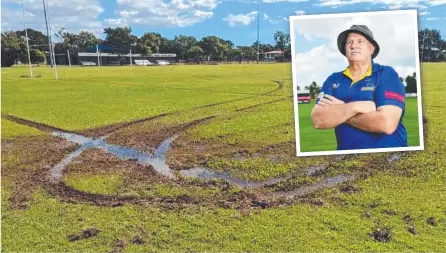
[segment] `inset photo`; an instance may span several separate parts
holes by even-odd
[[[295,118],[297,156],[345,154],[418,150],[424,150],[421,91],[419,59],[423,57],[423,50],[419,50],[417,16],[417,10],[390,11],[294,16],[290,17],[290,28]]]

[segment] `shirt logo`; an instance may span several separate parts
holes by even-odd
[[[386,91],[385,94],[385,98],[397,100],[404,103],[404,96],[398,93],[394,92]]]
[[[361,91],[374,91],[375,87],[363,87],[362,86]]]
[[[333,89],[338,88],[339,84],[340,83],[335,84],[334,82],[333,87]]]

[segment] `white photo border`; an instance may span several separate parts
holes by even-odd
[[[358,12],[346,13],[324,14],[291,16],[289,16],[291,47],[292,70],[293,84],[293,100],[294,108],[296,143],[296,155],[298,156],[334,155],[354,154],[363,153],[393,152],[406,151],[415,151],[424,150],[424,135],[422,115],[422,106],[421,83],[419,51],[418,30],[418,14],[416,9],[410,10],[379,11],[367,12]],[[419,132],[419,146],[404,147],[398,148],[383,148],[347,150],[322,151],[306,152],[301,152],[300,143],[299,118],[297,95],[296,68],[294,22],[295,20],[310,19],[332,18],[337,17],[347,17],[366,16],[400,14],[402,13],[408,13],[412,17],[414,29],[415,50],[417,89],[418,126]]]

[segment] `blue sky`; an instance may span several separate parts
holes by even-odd
[[[293,72],[296,84],[303,87],[309,84],[313,81],[321,85],[330,74],[344,70],[349,65],[346,59],[339,51],[337,45],[337,36],[352,25],[357,24],[367,25],[373,33],[375,39],[380,47],[379,55],[373,60],[377,63],[393,67],[400,76],[404,77],[418,71],[417,66],[418,57],[417,48],[418,33],[416,27],[417,14],[415,10],[393,10],[391,11],[340,14],[320,15],[304,15],[291,18],[293,31],[292,35],[293,61]]]
[[[83,30],[91,31],[101,37],[103,28],[128,25],[132,28],[135,35],[140,36],[146,31],[160,32],[165,37],[172,38],[178,34],[192,35],[198,38],[209,35],[214,35],[233,41],[235,45],[249,45],[256,41],[257,27],[257,1],[247,0],[47,0],[53,30],[63,27],[72,32]],[[298,13],[306,15],[366,11],[375,11],[405,9],[419,9],[419,28],[433,28],[441,30],[442,38],[446,39],[446,0],[317,0],[313,1],[297,0],[261,0],[259,7],[260,27],[260,43],[273,43],[273,34],[277,31],[289,32],[288,16]],[[2,10],[2,31],[14,29],[23,29],[20,0],[3,0],[1,4]],[[39,30],[44,30],[42,0],[24,0],[26,12],[26,20],[28,27]]]

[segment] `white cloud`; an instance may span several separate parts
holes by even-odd
[[[402,8],[402,6],[398,4],[399,5],[390,5],[389,8],[391,10],[397,10],[401,8]]]
[[[337,47],[337,37],[339,33],[347,29],[353,24],[363,24],[368,26],[373,33],[376,41],[380,44],[380,54],[373,60],[377,63],[391,66],[397,71],[400,76],[406,76],[415,72],[415,55],[417,32],[413,26],[409,25],[414,23],[411,15],[404,13],[395,14],[354,16],[342,17],[296,19],[293,21],[294,29],[294,34],[293,43],[296,41],[302,41],[302,37],[306,39],[305,45],[293,45],[296,51],[295,58],[296,82],[302,87],[310,84],[315,80],[320,86],[331,73],[337,72],[345,69],[348,64],[347,60],[339,51]],[[304,52],[298,47],[307,47],[313,38],[318,38],[325,39],[327,42],[321,45],[315,46],[309,50]]]
[[[294,12],[296,13],[295,14],[299,16],[302,15],[306,14],[304,13],[306,12],[302,10],[298,10]]]
[[[266,3],[270,3],[285,2],[306,2],[310,0],[262,0],[262,2]]]
[[[98,35],[102,34],[102,22],[97,18],[104,10],[100,5],[98,0],[47,0],[48,9],[46,10],[51,23],[52,32],[55,33],[58,28],[63,27],[67,30],[73,32],[78,32],[82,30],[86,30],[97,34]],[[23,24],[21,6],[20,1],[7,0],[9,1],[2,1],[2,30],[23,30]],[[45,22],[43,14],[43,8],[42,1],[34,0],[24,0],[24,6],[26,11],[25,15],[25,19],[28,27],[45,32]],[[7,2],[8,6],[4,6]]]
[[[225,18],[223,18],[223,20],[228,22],[229,26],[233,27],[236,26],[245,26],[250,24],[256,19],[257,15],[257,11],[252,11],[252,12],[245,14],[239,14],[233,15],[235,14],[230,14]]]
[[[302,88],[309,85],[315,80],[317,84],[322,85],[326,78],[331,74],[338,71],[342,70],[348,64],[343,56],[328,45],[321,45],[314,48],[307,52],[303,53],[296,54],[294,59],[295,63],[296,81],[297,85]]]
[[[431,0],[430,2],[429,0],[429,5],[434,6],[446,4],[446,0]]]
[[[419,12],[419,16],[430,15],[430,12],[424,11],[426,12]]]
[[[104,21],[109,25],[131,25],[135,24],[162,27],[182,27],[191,26],[209,19],[213,16],[214,12],[212,10],[216,8],[221,1],[219,0],[137,0],[117,0],[119,12],[119,17],[107,19]]]
[[[286,18],[284,18],[280,16],[275,19],[271,17],[265,13],[263,15],[263,20],[267,21],[272,24],[276,25],[277,24],[283,23],[283,21],[288,21],[288,19]]]
[[[405,7],[418,8],[425,9],[423,8],[428,8],[420,3],[429,4],[427,5],[434,6],[446,4],[446,0],[320,0],[317,6],[336,6],[356,4],[361,3],[380,4],[389,5],[389,9],[397,9]]]

